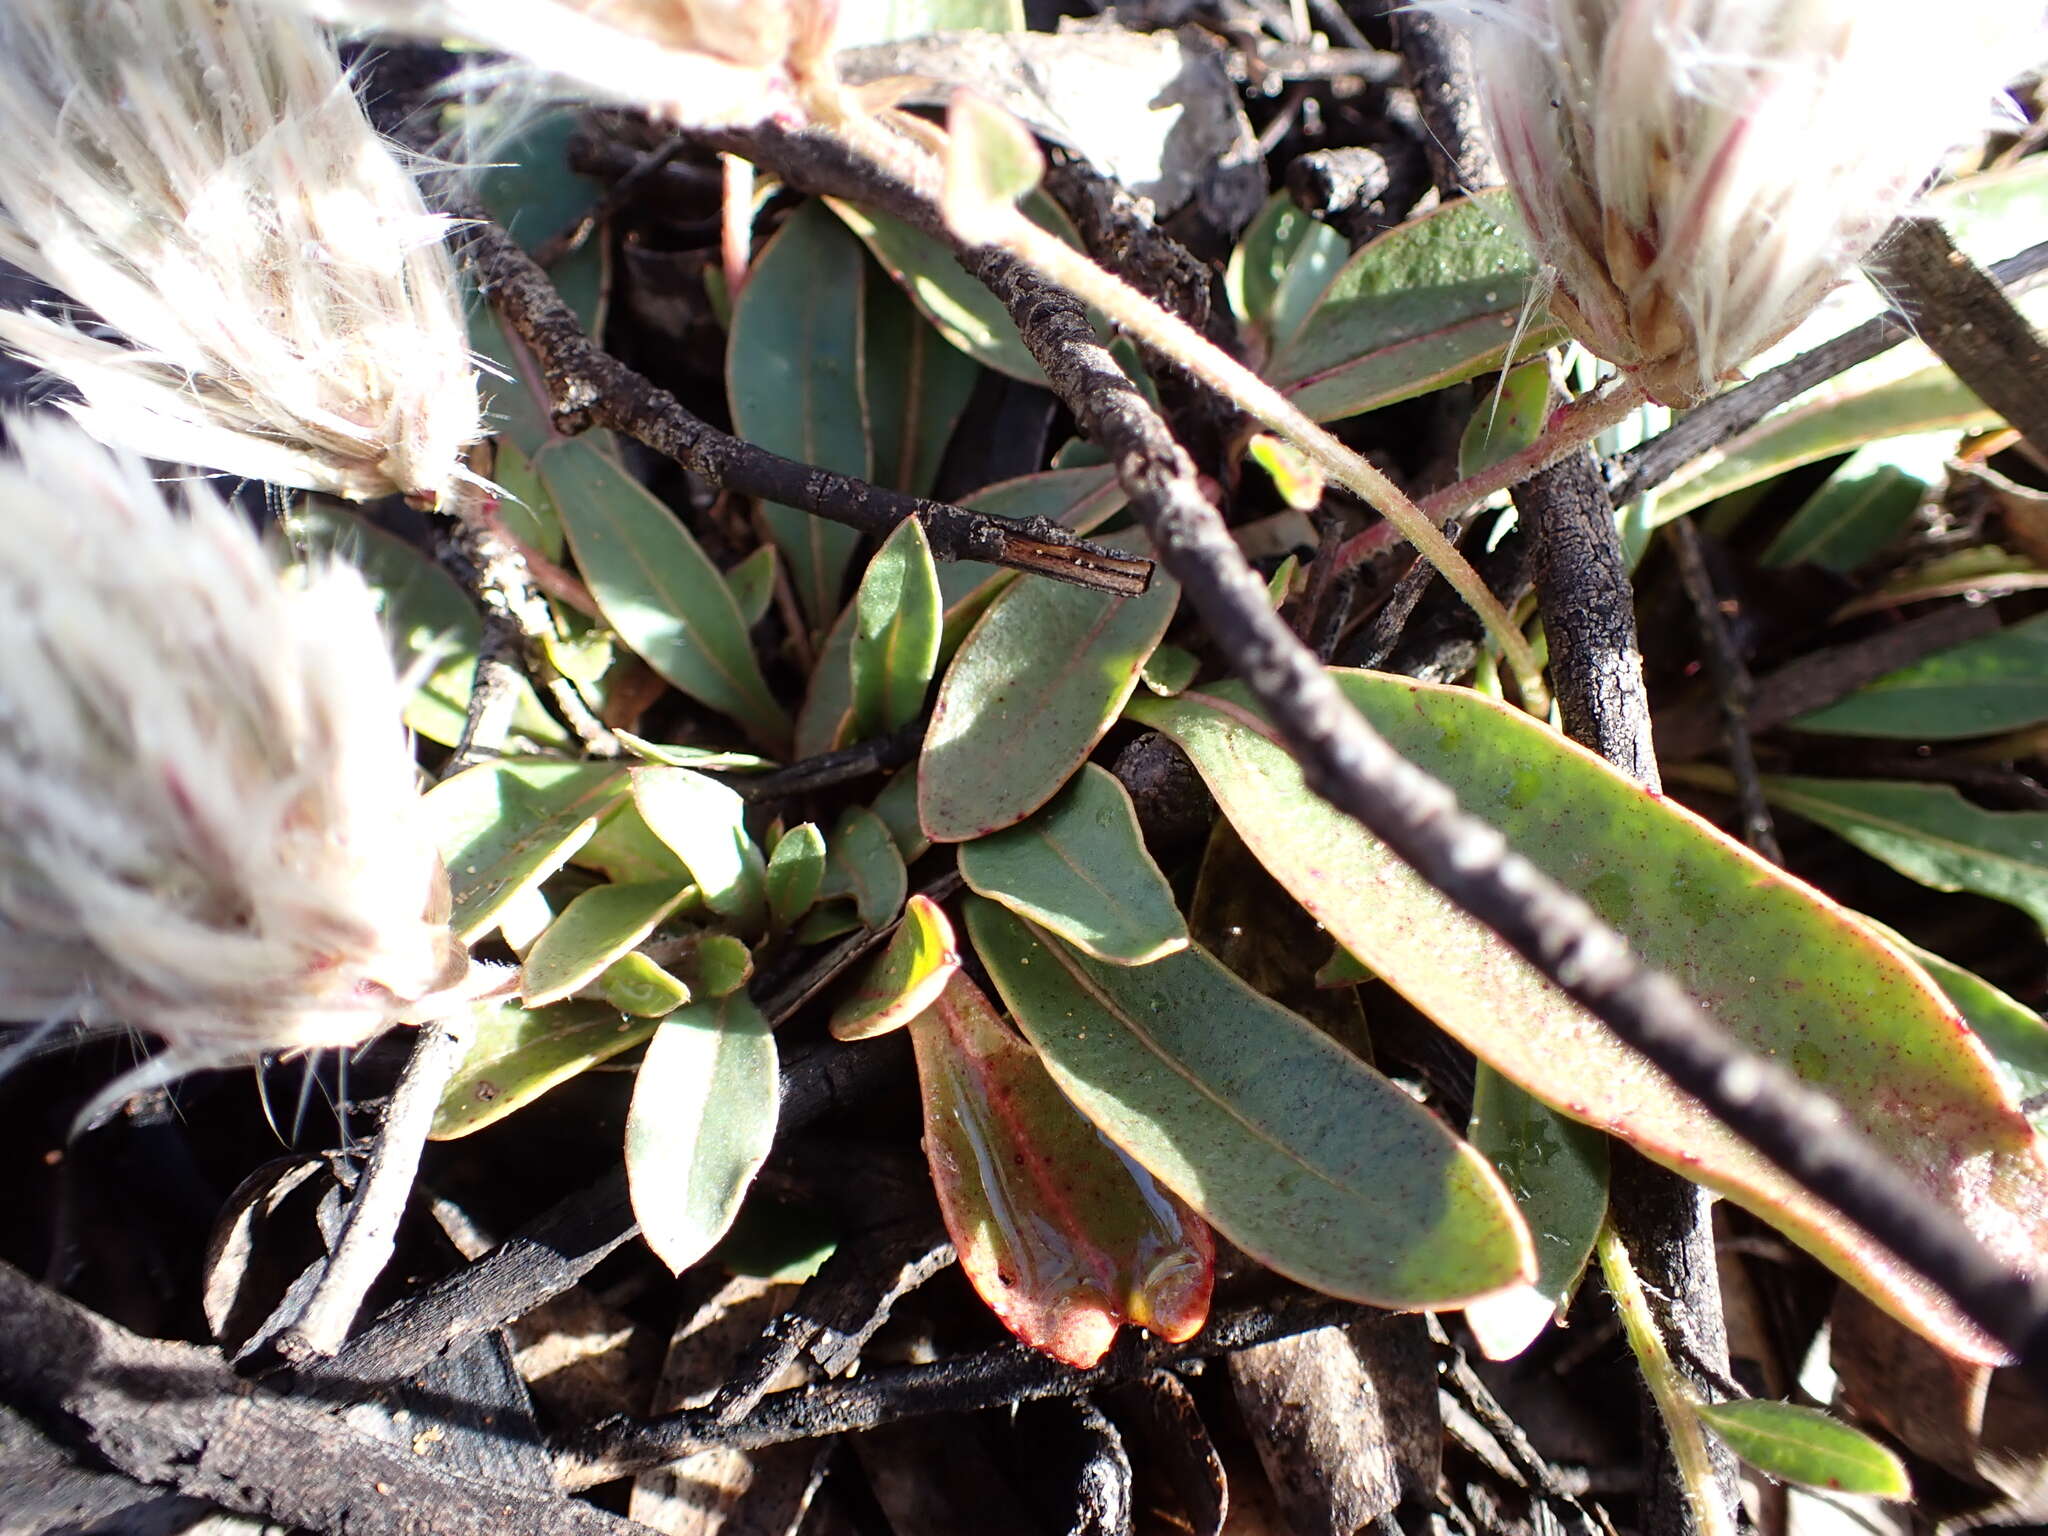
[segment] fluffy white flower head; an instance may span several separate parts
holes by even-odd
[[[446,881],[425,826],[400,716],[402,698],[370,593],[347,566],[280,574],[248,525],[203,485],[190,486],[175,509],[141,463],[99,446],[59,416],[8,421],[16,455],[0,458],[0,797],[0,1019],[125,1024],[162,1036],[169,1048],[148,1067],[152,1079],[283,1049],[358,1043],[463,979],[469,965],[447,924]]]
[[[705,127],[755,123],[773,115],[797,114],[799,102],[835,97],[830,57],[838,0],[274,0],[340,25],[401,33],[431,40],[454,38],[501,52],[529,68],[560,79],[602,99],[641,106],[676,122]]]
[[[1996,89],[2028,62],[2041,25],[2035,0],[1955,0],[1934,10],[1905,0],[1448,0],[1437,8],[1462,15],[1475,43],[1475,62],[1502,164],[1538,253],[1556,276],[1552,310],[1588,348],[1631,374],[1658,401],[1686,406],[1714,392],[1741,365],[1792,328],[1875,244],[1949,150],[1989,124]]]
[[[47,315],[0,312],[0,342],[77,387],[85,402],[73,410],[95,435],[152,456],[359,499],[399,492],[434,499],[460,474],[461,449],[480,435],[477,392],[443,220],[427,212],[413,178],[366,121],[326,37],[307,20],[241,0],[4,0],[0,17],[0,252],[125,337],[119,341]]]

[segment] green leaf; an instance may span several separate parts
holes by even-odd
[[[559,869],[594,832],[600,819],[627,789],[623,778],[612,766],[569,764],[539,759],[505,758],[473,766],[435,785],[423,799],[429,823],[450,879],[453,902],[452,925],[458,939],[470,944],[488,932],[506,904]]]
[[[860,240],[921,313],[949,343],[980,364],[1027,383],[1044,385],[1045,377],[1022,340],[1002,303],[982,284],[962,269],[947,246],[899,221],[835,199],[825,199],[828,206]],[[1023,201],[1023,212],[1035,223],[1079,249],[1081,242],[1069,219],[1047,198],[1037,193]]]
[[[1157,569],[1145,595],[1125,599],[1045,580],[1019,583],[1003,591],[964,640],[942,681],[919,763],[919,818],[927,834],[937,842],[961,842],[1015,824],[1051,798],[1080,765],[1129,700],[1145,662],[1164,634],[1178,601],[1178,585]]]
[[[535,1009],[566,998],[601,975],[611,964],[643,943],[680,905],[690,888],[669,882],[600,885],[575,897],[534,943],[521,968],[522,1001]]]
[[[745,803],[732,789],[705,775],[681,768],[652,766],[630,769],[633,803],[646,824],[688,868],[710,910],[755,933],[764,925],[767,915],[764,861],[744,826]]]
[[[333,560],[356,568],[372,592],[382,626],[393,643],[394,662],[400,676],[420,679],[405,707],[404,724],[420,735],[443,746],[457,745],[464,730],[483,624],[472,602],[449,575],[411,545],[377,529],[352,512],[320,499],[300,498],[285,517],[285,532],[299,558],[312,561]],[[567,735],[542,707],[523,677],[518,684],[511,745],[515,750],[568,746]]]
[[[1990,1055],[2009,1093],[2024,1105],[2036,1130],[2048,1135],[2048,1021],[1975,974],[1914,944],[1868,917],[1864,919],[1922,967],[1955,1004]]]
[[[1006,109],[969,90],[956,91],[948,109],[941,204],[948,226],[971,244],[997,240],[1016,201],[1035,189],[1045,169],[1044,158],[1030,130]]]
[[[1958,446],[1954,432],[1906,436],[1867,445],[1851,455],[1787,522],[1760,557],[1764,565],[1781,568],[1807,561],[1842,575],[1873,557],[1902,532],[1917,508],[1945,476],[1945,462]]]
[[[1225,286],[1232,309],[1253,335],[1260,350],[1269,354],[1276,342],[1290,341],[1348,254],[1349,246],[1341,234],[1300,210],[1288,192],[1275,192],[1252,222],[1229,260]]]
[[[806,696],[797,718],[792,754],[798,760],[823,754],[848,743],[852,727],[852,686],[850,656],[856,617],[853,603],[840,612],[819,649]]]
[[[1115,776],[1095,765],[1084,763],[1079,774],[1048,805],[1021,824],[960,846],[959,870],[967,885],[1097,958],[1122,965],[1143,965],[1187,946],[1188,932],[1168,883],[1146,851],[1130,797]]]
[[[582,868],[596,870],[612,883],[657,882],[680,884],[690,881],[688,869],[669,847],[654,834],[629,799],[625,799],[600,821],[593,835],[572,855],[572,862]]]
[[[1536,1272],[1527,1230],[1485,1161],[1406,1094],[1301,1018],[1249,988],[1206,952],[1193,946],[1150,965],[1128,969],[1092,961],[984,899],[968,898],[967,923],[977,953],[1058,1087],[1100,1130],[1246,1252],[1290,1278],[1331,1294],[1396,1308],[1451,1307],[1530,1278]]]
[[[984,996],[964,976],[953,975],[935,1003],[911,1024],[924,1108],[924,1142],[941,1210],[969,1282],[1014,1336],[1082,1369],[1098,1362],[1123,1322],[1135,1323],[1172,1342],[1192,1337],[1206,1320],[1214,1270],[1214,1243],[1206,1224],[1109,1143],[1069,1104],[1032,1051],[1005,1028]]]
[[[917,819],[916,806],[916,770],[914,765],[897,772],[870,805],[870,809],[880,818],[888,829],[906,865],[913,863],[932,846]]]
[[[941,619],[938,580],[926,535],[917,517],[902,520],[880,547],[863,578],[854,603],[855,623],[849,650],[854,728],[857,739],[890,733],[918,718],[938,661]]]
[[[1677,977],[1735,1038],[1830,1093],[1879,1149],[1918,1171],[1994,1251],[2024,1264],[2048,1242],[2048,1167],[1984,1057],[1962,1046],[1957,1014],[1921,972],[1842,910],[1663,797],[1651,794],[1529,717],[1472,693],[1368,673],[1334,672],[1339,687],[1403,756],[1448,784],[1466,807],[1499,828],[1513,848],[1588,902],[1649,964]],[[1171,736],[1190,756],[1227,816],[1268,869],[1340,942],[1479,1057],[1556,1109],[1614,1134],[1771,1221],[1878,1302],[1953,1351],[1975,1359],[1993,1354],[1985,1338],[1866,1237],[1813,1200],[1693,1102],[1677,1093],[1488,931],[1451,905],[1354,822],[1317,797],[1235,684],[1170,700],[1136,699],[1129,714]]]
[[[827,896],[852,894],[862,921],[868,928],[881,928],[896,920],[908,893],[908,878],[904,860],[885,823],[868,808],[853,805],[843,812],[829,841]]]
[[[1468,1138],[1502,1176],[1535,1239],[1539,1273],[1531,1287],[1467,1307],[1467,1322],[1488,1359],[1507,1359],[1519,1354],[1565,1307],[1587,1263],[1607,1211],[1608,1157],[1606,1140],[1598,1132],[1567,1119],[1482,1062],[1477,1068]]]
[[[821,832],[814,823],[804,822],[790,829],[776,844],[766,864],[764,880],[773,931],[779,932],[792,926],[817,900],[826,868],[826,846]]]
[[[777,766],[774,760],[742,751],[658,743],[623,730],[614,730],[615,734],[626,751],[641,761],[691,769],[702,772],[741,771],[767,771]]]
[[[1770,802],[1823,825],[1908,877],[1940,891],[1968,890],[2009,903],[2048,928],[2048,812],[1989,812],[1970,803],[1951,785],[1915,782],[1847,780],[1768,776],[1762,782]]]
[[[633,953],[620,957],[599,977],[599,986],[607,1000],[622,1013],[650,1020],[661,1018],[691,1000],[691,989],[681,980],[643,954]]]
[[[1537,266],[1515,224],[1510,195],[1503,189],[1457,200],[1373,239],[1349,259],[1293,334],[1276,346],[1264,375],[1315,420],[1351,416],[1501,367],[1511,344],[1518,359],[1546,350],[1564,340],[1564,330],[1541,313],[1526,315]]]
[[[1266,472],[1286,505],[1299,511],[1312,511],[1321,503],[1325,487],[1322,472],[1303,452],[1283,440],[1266,433],[1257,433],[1247,443],[1247,455]]]
[[[1141,680],[1155,695],[1172,696],[1183,691],[1193,683],[1201,668],[1200,657],[1178,645],[1162,644],[1156,648],[1141,670]],[[1291,555],[1269,585],[1269,600],[1277,596],[1284,599],[1285,578],[1291,575],[1293,559]]]
[[[792,214],[755,260],[735,309],[727,355],[727,380],[735,433],[748,442],[807,464],[866,480],[871,478],[867,403],[863,392],[862,327],[866,270],[861,247],[824,207],[811,202]],[[814,627],[822,629],[839,609],[846,570],[859,539],[856,530],[792,509],[764,502],[763,518],[785,561],[802,607]]]
[[[654,1030],[653,1022],[623,1017],[620,1010],[593,1002],[571,1002],[537,1010],[505,1002],[479,1006],[473,1011],[473,1040],[437,1105],[429,1137],[435,1140],[453,1140],[495,1123],[562,1082],[644,1041]]]
[[[1752,1399],[1718,1403],[1697,1403],[1696,1412],[1744,1462],[1783,1482],[1893,1500],[1911,1499],[1911,1482],[1901,1460],[1875,1440],[1821,1410],[1785,1402]]]
[[[753,973],[752,957],[746,945],[731,934],[715,932],[698,934],[695,944],[677,962],[688,990],[697,996],[707,999],[718,999],[737,992],[747,984]]]
[[[756,738],[773,749],[788,738],[790,722],[761,675],[743,617],[724,578],[676,516],[585,436],[558,443],[541,456],[537,468],[558,508],[580,571],[607,623],[659,675],[688,696],[739,721]]]
[[[835,1039],[851,1042],[876,1037],[907,1025],[933,1003],[961,964],[952,927],[941,908],[921,893],[910,896],[904,913],[882,954],[869,964],[855,988],[832,1013],[828,1028]]]
[[[636,1080],[625,1132],[625,1164],[632,1207],[648,1246],[672,1272],[679,1273],[702,1257],[730,1227],[748,1188],[772,1146],[778,1107],[777,1056],[773,1036],[761,1015],[743,993],[736,992],[715,1002],[692,1002],[657,1025]]]
[[[892,282],[867,281],[863,352],[865,393],[868,401],[874,482],[919,496],[929,494],[945,451],[980,373],[972,358],[946,342]]]
[[[750,629],[764,618],[772,604],[776,569],[776,551],[773,545],[764,544],[724,574],[742,623]]]
[[[1922,658],[1821,709],[1798,717],[1791,723],[1796,729],[1840,735],[1910,739],[1914,741],[1949,740],[2012,730],[2048,719],[2048,613]]]
[[[1474,475],[1535,444],[1548,421],[1553,395],[1549,359],[1539,358],[1509,370],[1498,389],[1488,393],[1468,423],[1459,445],[1458,470],[1460,477]]]

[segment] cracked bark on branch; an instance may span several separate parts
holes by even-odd
[[[1265,589],[1198,488],[1190,461],[1094,334],[1079,303],[998,251],[959,248],[928,193],[864,160],[831,135],[765,124],[701,137],[773,169],[794,187],[843,195],[896,215],[946,242],[1004,304],[1032,353],[1088,438],[1104,448],[1155,548],[1299,762],[1309,786],[1366,828],[1454,903],[1495,932],[1551,981],[1797,1182],[1863,1227],[2048,1382],[2048,1290],[1989,1254],[1959,1217],[1839,1120],[1830,1100],[1734,1041],[1668,977],[1643,965],[1588,906],[1511,849],[1494,829],[1459,810],[1452,791],[1401,758],[1362,718],[1266,601]]]

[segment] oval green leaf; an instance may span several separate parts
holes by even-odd
[[[1744,1462],[1780,1481],[1841,1492],[1897,1500],[1911,1499],[1912,1491],[1907,1471],[1897,1456],[1870,1437],[1821,1410],[1785,1402],[1752,1399],[1694,1405],[1699,1415]]]
[[[792,926],[817,901],[826,869],[826,849],[823,835],[813,823],[805,822],[788,830],[776,844],[768,860],[764,876],[771,921],[776,932]]]
[[[855,625],[854,605],[846,605],[820,645],[803,704],[796,720],[793,754],[799,760],[829,752],[849,743],[852,727],[852,687],[850,655]]]
[[[723,574],[743,624],[750,629],[765,617],[772,603],[777,564],[776,548],[771,544],[764,544]]]
[[[708,999],[722,998],[743,988],[751,980],[753,969],[751,952],[742,941],[730,934],[712,931],[700,933],[693,944],[676,962],[686,989],[696,996]]]
[[[1229,260],[1225,287],[1233,310],[1263,354],[1293,338],[1315,302],[1347,257],[1349,246],[1341,234],[1302,211],[1287,191],[1274,193],[1251,223]]]
[[[842,813],[829,844],[828,875],[823,894],[827,896],[852,895],[863,924],[877,930],[895,921],[908,893],[908,875],[903,855],[885,823],[870,808],[854,806]]]
[[[626,1126],[624,1156],[632,1209],[650,1249],[675,1274],[702,1258],[730,1226],[774,1139],[778,1102],[777,1052],[766,1021],[742,992],[711,1002],[696,1002],[676,1011],[656,1027],[636,1080]]]
[[[865,480],[872,476],[867,408],[862,379],[862,329],[866,264],[860,245],[823,206],[811,202],[792,214],[756,258],[735,308],[727,353],[727,380],[735,433],[746,441],[791,459]],[[856,530],[794,509],[763,502],[762,516],[786,563],[794,589],[814,629],[822,630],[839,608],[846,569],[860,538]]]
[[[1926,657],[1887,675],[1828,706],[1791,721],[1796,729],[1840,735],[1909,739],[1915,741],[1956,739],[2015,729],[2048,719],[2048,613]]]
[[[683,981],[643,954],[631,953],[614,962],[599,978],[599,987],[608,1002],[620,1011],[636,1018],[657,1020],[691,1000],[691,989]]]
[[[954,975],[934,1003],[910,1026],[924,1106],[924,1143],[942,1213],[967,1279],[1009,1330],[1026,1343],[1079,1368],[1096,1364],[1124,1322],[1135,1323],[1172,1342],[1191,1338],[1206,1320],[1214,1270],[1214,1243],[1205,1223],[1108,1142],[1069,1104],[1032,1051],[1005,1028],[984,996],[964,976]]]
[[[659,676],[690,697],[737,720],[763,745],[774,751],[789,737],[789,719],[768,689],[753,652],[746,622],[726,581],[680,519],[585,436],[558,443],[541,455],[536,466],[556,503],[580,571],[607,623]]]
[[[2048,1169],[2030,1131],[1952,1007],[1923,973],[1851,915],[1665,798],[1648,792],[1546,727],[1474,693],[1370,673],[1333,672],[1344,693],[1406,758],[1443,781],[1546,873],[1581,896],[1651,964],[1677,978],[1734,1036],[1835,1097],[1856,1126],[1949,1202],[1993,1251],[2029,1267],[2048,1244]],[[1235,685],[1170,701],[1138,699],[1130,712],[1180,743],[1259,859],[1347,948],[1484,1060],[1556,1109],[1608,1131],[1766,1218],[1906,1322],[1968,1358],[1997,1359],[1996,1347],[1892,1259],[1675,1090],[1488,931],[1463,914],[1351,821],[1305,788],[1300,771]]]
[[[975,947],[1011,1012],[1063,1093],[1097,1127],[1241,1248],[1280,1273],[1330,1294],[1397,1308],[1452,1307],[1534,1278],[1529,1234],[1503,1185],[1481,1157],[1402,1091],[1299,1016],[1259,994],[1194,945],[1146,967],[1115,967],[1091,960],[984,899],[969,897],[966,920]]]
[[[639,946],[681,903],[691,888],[671,882],[606,884],[578,894],[534,942],[520,970],[522,1000],[528,1007],[539,1008],[566,998],[597,978],[617,960]]]
[[[478,1006],[473,1015],[474,1039],[437,1105],[429,1137],[436,1140],[457,1139],[497,1122],[555,1086],[645,1040],[654,1030],[654,1021],[624,1017],[620,1010],[593,1002],[571,1002],[537,1010],[508,1003]]]
[[[849,1042],[872,1038],[905,1026],[931,1005],[961,965],[953,930],[942,909],[921,893],[910,896],[904,914],[883,953],[868,966],[851,994],[835,1010],[828,1025],[833,1038]]]
[[[1079,774],[1045,808],[1021,824],[960,846],[959,871],[968,885],[1096,958],[1121,965],[1143,965],[1187,946],[1190,937],[1170,886],[1146,850],[1130,796],[1113,774],[1085,762]]]
[[[972,359],[946,342],[892,282],[867,281],[863,338],[864,385],[868,406],[874,483],[916,495],[929,494],[948,443],[981,371]]]
[[[760,930],[767,918],[764,861],[744,826],[745,802],[732,789],[705,775],[681,768],[650,766],[630,770],[633,804],[650,829],[687,866],[709,908],[751,933]]]
[[[1607,1210],[1608,1160],[1606,1139],[1592,1129],[1564,1117],[1482,1062],[1476,1070],[1469,1140],[1496,1168],[1513,1196],[1535,1239],[1539,1274],[1531,1287],[1467,1307],[1467,1322],[1487,1359],[1508,1359],[1520,1354],[1567,1304],[1590,1257]]]
[[[1951,785],[1904,781],[1865,781],[1773,776],[1762,781],[1770,802],[1821,824],[1908,877],[1939,891],[1968,890],[2011,904],[2048,929],[2048,812],[1989,812],[1970,803]]]
[[[855,625],[849,648],[854,733],[857,739],[886,734],[907,725],[919,715],[939,658],[940,598],[936,569],[922,524],[914,517],[902,520],[877,551],[864,576],[854,602]]]
[[[963,642],[942,681],[919,763],[918,815],[927,834],[936,842],[956,842],[985,835],[1021,821],[1057,793],[1114,721],[1135,688],[1141,668],[1164,634],[1178,601],[1178,585],[1157,569],[1148,591],[1139,597],[1121,598],[1049,581],[1017,582],[1000,595]]]
[[[1507,371],[1497,389],[1488,392],[1473,415],[1460,439],[1457,468],[1461,476],[1472,476],[1533,445],[1549,419],[1553,395],[1550,361],[1541,357]]]
[[[1528,313],[1537,266],[1517,226],[1510,195],[1503,189],[1463,198],[1417,217],[1366,244],[1349,259],[1295,331],[1275,347],[1264,376],[1317,421],[1351,416],[1499,368],[1512,345],[1517,358],[1532,356],[1565,340],[1565,331],[1540,311]]]
[[[427,816],[450,879],[453,902],[452,927],[466,945],[484,936],[507,904],[560,868],[590,837],[627,788],[623,777],[610,766],[570,764],[540,759],[506,758],[473,766],[434,786],[424,798]]]

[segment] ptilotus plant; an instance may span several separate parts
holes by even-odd
[[[447,882],[422,824],[415,769],[400,717],[403,699],[371,593],[353,569],[339,564],[280,573],[249,523],[196,481],[170,497],[141,461],[95,443],[75,426],[49,414],[7,421],[13,452],[0,463],[6,530],[0,555],[0,1018],[135,1026],[163,1037],[168,1047],[116,1090],[275,1050],[356,1043],[419,1009],[470,970],[447,925]]]
[[[462,479],[461,451],[480,435],[478,395],[451,261],[442,243],[447,221],[425,209],[413,176],[369,125],[325,33],[305,19],[258,5],[197,0],[10,0],[0,14],[0,255],[54,288],[82,313],[0,313],[0,342],[62,379],[84,398],[69,407],[95,436],[155,457],[359,499],[398,493],[433,502]]]
[[[1475,43],[1475,62],[1500,158],[1536,251],[1555,277],[1550,309],[1588,349],[1625,371],[1654,400],[1685,407],[1716,391],[1743,364],[1793,328],[1876,244],[1937,168],[1942,154],[1988,124],[1997,89],[2030,57],[2025,43],[2040,36],[2040,8],[2019,0],[1959,0],[1935,15],[1899,0],[1461,0],[1438,8],[1462,17]]]

